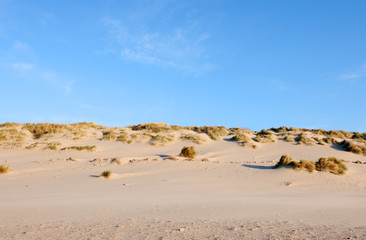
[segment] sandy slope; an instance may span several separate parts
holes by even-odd
[[[328,146],[308,146],[280,141],[261,145],[259,149],[244,148],[237,143],[225,139],[218,141],[209,140],[200,146],[180,139],[166,146],[152,146],[147,143],[124,144],[119,142],[88,139],[76,141],[60,138],[62,146],[79,145],[97,145],[97,150],[93,152],[32,149],[0,149],[0,164],[10,165],[13,170],[9,173],[0,175],[0,187],[2,191],[0,198],[0,239],[193,239],[291,239],[343,239],[355,237],[366,239],[366,164],[355,164],[354,161],[366,162],[366,157]],[[309,173],[285,168],[277,169],[271,168],[285,152],[297,159],[316,160],[321,157],[334,156],[347,160],[348,173],[342,177],[322,172]],[[176,161],[165,159],[170,155],[177,156],[184,145],[195,145],[198,155],[194,161],[179,157]],[[103,170],[112,170],[112,176],[108,179],[97,177]],[[110,164],[111,158],[120,158],[120,164]],[[201,162],[202,158],[208,158],[210,162]],[[77,161],[67,161],[70,156]],[[103,160],[93,162],[97,157]]]

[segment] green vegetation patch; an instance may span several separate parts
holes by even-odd
[[[85,151],[83,150],[88,151],[94,151],[96,148],[96,146],[94,145],[90,146],[75,146],[65,147],[60,150],[70,150]]]

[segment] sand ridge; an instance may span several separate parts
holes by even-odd
[[[364,141],[353,139],[351,133],[333,132],[319,133],[304,130],[289,131],[267,130],[261,133],[245,129],[203,128],[183,128],[161,124],[148,129],[149,125],[121,128],[110,128],[88,123],[61,127],[53,132],[44,134],[37,138],[22,125],[17,125],[0,147],[0,164],[9,165],[13,171],[0,175],[0,186],[3,191],[0,197],[0,239],[27,239],[32,238],[53,239],[126,239],[243,239],[296,239],[312,238],[317,239],[339,239],[355,236],[365,238],[366,206],[366,156],[345,150],[340,143],[346,140],[363,147]],[[281,156],[288,153],[296,160],[306,159],[316,161],[322,157],[335,156],[343,160],[348,169],[345,175],[339,176],[326,172],[316,172],[297,171],[287,168],[272,169]],[[197,155],[192,159],[178,156],[183,146],[194,146]],[[298,138],[293,142],[285,140],[286,136],[301,135],[303,131],[307,132],[306,136],[314,138],[307,144],[298,144],[306,137]],[[312,144],[321,136],[332,139],[329,144]],[[108,170],[112,173],[109,179],[98,177],[102,172]],[[262,226],[260,231],[255,230],[255,224]],[[18,132],[24,138],[16,140]],[[79,146],[74,149],[61,150],[73,146]],[[191,136],[199,136],[202,142]],[[12,129],[8,124],[4,129]],[[167,138],[157,136],[172,135]]]

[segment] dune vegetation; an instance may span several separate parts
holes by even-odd
[[[184,146],[181,150],[180,154],[179,155],[179,156],[188,158],[192,159],[196,156],[196,152],[194,146]]]
[[[322,158],[321,158],[316,162],[311,161],[307,160],[302,160],[299,162],[295,161],[287,154],[282,156],[281,157],[280,159],[273,168],[276,169],[282,167],[291,167],[292,169],[299,170],[303,169],[309,171],[307,172],[312,172],[315,170],[324,172],[328,172],[332,173],[336,175],[342,175],[346,173],[347,167],[343,164],[343,160],[340,160],[334,157]]]
[[[0,165],[0,174],[4,174],[9,172],[10,170],[10,166]]]
[[[103,171],[100,175],[100,177],[109,178],[111,175],[111,171],[109,170],[105,171]]]
[[[96,147],[95,145],[89,146],[90,145],[86,146],[75,146],[65,147],[60,150],[64,150],[62,151],[66,150],[70,150],[85,151],[83,150],[88,151],[93,151],[97,148]]]

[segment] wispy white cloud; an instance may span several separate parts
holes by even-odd
[[[351,72],[345,73],[340,76],[341,79],[349,80],[353,80],[366,79],[366,64],[363,64],[355,70]]]
[[[30,46],[27,43],[17,40],[14,43],[14,48],[20,50],[26,51],[30,51],[31,50]]]
[[[117,52],[123,60],[137,62],[143,64],[153,65],[178,69],[196,75],[205,73],[214,69],[214,65],[208,59],[205,47],[203,46],[205,41],[210,38],[209,34],[202,32],[198,33],[189,27],[179,27],[167,32],[168,33],[132,29],[123,24],[119,20],[108,17],[106,17],[101,20],[108,30],[110,35],[117,45]]]
[[[34,52],[32,48],[28,43],[22,41],[14,41],[12,48],[8,50],[9,56],[13,59],[18,59],[17,61],[12,61],[5,59],[0,58],[1,65],[7,69],[12,71],[12,74],[15,74],[23,79],[30,81],[40,82],[48,86],[62,90],[67,95],[71,93],[73,89],[74,82],[68,78],[63,77],[63,74],[58,73],[54,71],[49,70],[36,63],[35,59],[34,61],[30,60],[36,58]],[[18,60],[20,59],[29,59],[24,61]]]
[[[32,70],[34,67],[34,65],[30,63],[11,63],[10,65],[14,70],[27,71]]]

